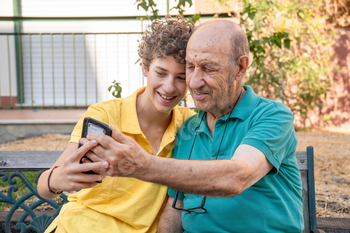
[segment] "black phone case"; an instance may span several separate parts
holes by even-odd
[[[112,131],[108,126],[108,125],[93,118],[89,117],[85,117],[84,120],[83,124],[83,128],[81,137],[84,138],[86,138],[88,130],[88,123],[91,123],[98,126],[106,131],[105,135],[110,136],[112,135]]]
[[[86,138],[88,130],[88,124],[91,123],[100,127],[101,129],[102,127],[105,131],[105,135],[110,136],[112,135],[112,131],[108,126],[108,125],[93,118],[89,117],[85,117],[83,122],[83,126],[81,138]],[[82,172],[85,174],[98,174],[91,170],[92,171]],[[83,158],[85,158],[91,161],[92,162],[85,154],[80,161],[80,163],[84,163],[82,161]],[[83,144],[79,143],[79,147],[83,146],[81,145]],[[96,181],[100,183],[102,181]]]

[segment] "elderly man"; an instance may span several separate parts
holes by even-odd
[[[297,142],[293,126],[293,115],[283,104],[262,98],[254,93],[251,87],[243,85],[243,79],[249,63],[249,50],[247,38],[243,30],[235,23],[223,20],[218,20],[205,23],[196,28],[188,43],[186,59],[186,81],[199,113],[188,120],[179,131],[172,157],[176,159],[168,159],[150,155],[137,144],[127,137],[114,130],[112,138],[92,133],[89,138],[97,140],[101,146],[94,147],[93,152],[111,164],[106,174],[114,176],[127,176],[169,186],[169,199],[161,217],[158,227],[158,232],[301,232],[303,228],[301,185],[300,175],[295,156]]]

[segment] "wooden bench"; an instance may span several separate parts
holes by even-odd
[[[43,232],[59,212],[61,206],[58,205],[55,201],[43,198],[39,196],[36,189],[31,185],[22,172],[24,171],[41,171],[41,172],[50,168],[63,151],[0,151],[0,176],[3,177],[1,182],[9,182],[10,186],[6,195],[0,192],[0,202],[6,202],[12,204],[12,208],[7,214],[5,222],[5,232],[11,232],[10,225],[11,218],[14,214],[16,209],[21,208],[24,210],[22,215],[16,225],[16,229],[21,229],[21,232],[25,232],[30,229],[39,233]],[[314,178],[313,147],[308,147],[306,151],[297,151],[296,154],[299,168],[301,172],[302,181],[303,211],[305,228],[303,233],[318,232],[316,221],[315,194]],[[21,198],[17,200],[13,197],[13,194],[16,190],[16,181],[13,177],[19,177],[31,191]],[[45,202],[49,204],[56,210],[51,216],[46,214],[39,214],[34,209]],[[39,200],[29,206],[23,202],[32,196],[36,196]],[[29,224],[25,224],[25,220],[29,215],[32,219]],[[66,195],[62,194],[61,197],[64,201],[68,201]],[[36,179],[37,180],[41,173],[39,172]]]

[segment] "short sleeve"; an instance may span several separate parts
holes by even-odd
[[[275,168],[272,172],[272,174],[278,173],[281,164],[284,158],[289,155],[291,151],[296,150],[290,147],[296,147],[296,142],[295,133],[293,125],[294,116],[287,107],[280,103],[276,102],[272,102],[264,108],[265,110],[258,114],[256,114],[251,123],[251,127],[246,135],[241,142],[241,144],[246,144],[254,147],[260,150],[265,155],[268,160]]]

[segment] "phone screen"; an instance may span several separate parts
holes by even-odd
[[[103,128],[101,128],[101,127],[90,122],[88,123],[87,134],[93,133],[106,134],[106,130]]]

